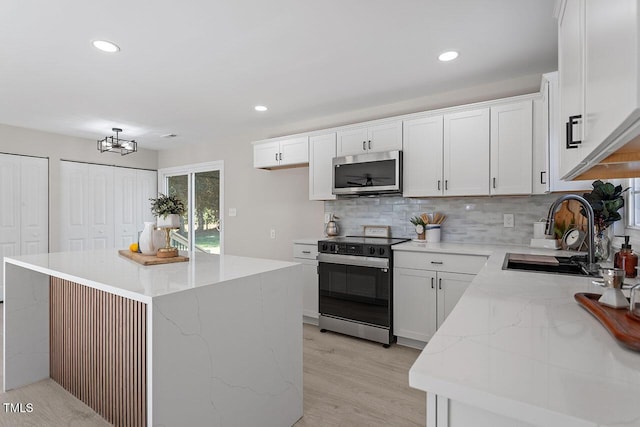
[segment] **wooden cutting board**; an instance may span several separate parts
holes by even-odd
[[[167,258],[160,258],[156,256],[152,255],[146,255],[128,250],[119,250],[118,253],[123,256],[145,266],[150,265],[168,264],[169,263],[185,262],[189,261],[189,258],[184,256],[179,256]]]
[[[580,213],[581,205],[578,201],[572,200],[565,200],[555,215],[555,223],[559,225],[564,224],[566,229],[570,228],[570,224],[575,224],[575,227],[578,227],[584,231],[588,220]]]

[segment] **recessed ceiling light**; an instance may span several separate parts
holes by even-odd
[[[103,40],[95,40],[92,42],[93,46],[102,51],[110,53],[114,53],[119,51],[120,49],[117,45],[111,42]]]
[[[262,105],[258,105],[254,107],[255,110],[259,112],[262,112],[267,111],[267,107]]]
[[[452,60],[456,59],[459,55],[457,51],[447,51],[439,55],[438,59],[443,62],[451,61]]]

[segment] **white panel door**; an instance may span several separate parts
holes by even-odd
[[[20,255],[20,206],[21,200],[20,193],[21,189],[20,184],[20,157],[11,155],[0,155],[0,256],[11,256]]]
[[[369,152],[380,152],[396,150],[402,150],[402,121],[396,121],[398,122],[386,123],[369,127],[368,131],[367,146]]]
[[[403,126],[403,196],[408,197],[441,196],[443,191],[443,115],[404,121]]]
[[[137,170],[136,173],[137,177],[136,186],[136,212],[137,230],[142,231],[145,222],[155,221],[156,220],[154,216],[151,212],[151,203],[149,199],[158,197],[158,176],[157,171],[143,170]]]
[[[139,203],[137,197],[137,171],[134,169],[122,168],[114,168],[114,199],[113,203],[114,231],[114,244],[116,249],[127,249],[131,243],[137,242],[138,237],[137,212]]]
[[[308,136],[295,138],[280,141],[279,155],[280,165],[304,164],[309,162],[309,153]]]
[[[394,303],[393,311],[394,321],[393,325],[394,329],[393,333],[397,336],[425,342],[429,341],[436,331],[436,292],[436,272],[423,270],[399,268],[394,269]]]
[[[361,154],[366,153],[368,149],[367,145],[368,135],[367,128],[362,128],[350,129],[337,132],[337,156],[343,156]]]
[[[337,197],[332,194],[333,171],[332,162],[333,158],[336,157],[336,133],[331,133],[326,135],[312,136],[309,141],[309,200],[333,200]]]
[[[20,189],[21,197],[20,211],[21,223],[20,229],[21,241],[21,254],[48,253],[48,158],[20,157],[21,167]]]
[[[489,195],[489,144],[489,108],[481,109],[449,114],[444,116],[444,167],[445,187],[444,194],[448,196]]]
[[[62,251],[81,251],[89,249],[88,242],[88,211],[89,203],[87,199],[88,195],[88,181],[89,173],[87,164],[64,161],[60,161],[61,196],[60,205],[61,203],[60,216],[61,220],[60,229],[60,235],[61,241],[59,246]]]
[[[93,165],[89,165],[88,208],[88,222],[89,228],[88,232],[89,248],[95,249],[114,248],[114,218],[113,214],[114,196],[114,168],[109,166]]]
[[[490,148],[491,160],[490,164],[491,176],[491,184],[490,191],[492,195],[531,194],[532,190],[532,163],[533,123],[532,100],[518,102],[491,107],[490,113],[491,119]]]
[[[445,272],[439,272],[437,278],[437,326],[440,327],[458,302],[469,285],[476,275],[453,273]]]

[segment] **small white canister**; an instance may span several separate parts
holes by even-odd
[[[533,235],[534,239],[544,239],[548,237],[545,234],[546,225],[546,221],[538,221],[533,223]]]
[[[426,236],[426,242],[431,243],[437,243],[441,241],[441,225],[439,224],[429,224],[425,226]]]

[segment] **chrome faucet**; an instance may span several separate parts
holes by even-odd
[[[590,272],[598,271],[599,267],[595,260],[594,239],[594,232],[595,222],[593,209],[588,201],[581,196],[573,194],[567,194],[560,197],[551,205],[546,222],[545,234],[550,236],[554,234],[555,213],[561,204],[567,200],[575,200],[581,203],[587,213],[587,236],[588,258],[586,269]]]

